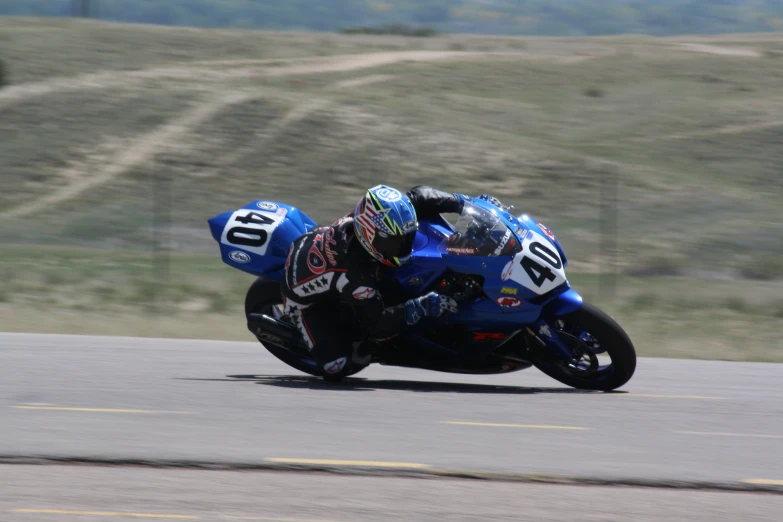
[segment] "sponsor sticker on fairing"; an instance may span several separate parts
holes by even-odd
[[[538,225],[540,228],[552,241],[557,242],[557,240],[555,236],[545,225],[538,221]]]
[[[270,202],[264,201],[260,201],[256,204],[259,209],[272,212],[277,211],[279,207],[277,204]]]
[[[465,248],[451,247],[447,247],[446,250],[447,252],[457,254],[473,254],[477,251],[476,250],[475,248]]]
[[[235,250],[228,253],[228,258],[237,263],[241,263],[242,264],[250,262],[251,258],[247,253],[240,251]]]
[[[510,239],[512,234],[510,229],[507,229],[504,235],[501,239],[497,247],[493,253],[494,256],[499,256]]]
[[[505,266],[501,275],[501,280],[503,281],[507,281],[511,276],[514,265],[513,260],[508,262]]]
[[[510,295],[516,295],[518,294],[518,290],[517,288],[509,287],[502,287],[501,290],[501,294]]]
[[[473,336],[473,341],[481,341],[498,340],[506,338],[508,334],[502,333],[480,332],[472,332]]]
[[[498,297],[495,302],[500,306],[506,308],[513,308],[518,307],[522,305],[522,301],[516,298],[512,297]]]

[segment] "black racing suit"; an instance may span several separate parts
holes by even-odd
[[[350,372],[353,343],[364,339],[383,340],[393,337],[417,319],[406,316],[406,304],[386,308],[377,286],[379,264],[355,238],[352,212],[330,226],[317,228],[297,239],[291,247],[281,285],[286,314],[293,320],[308,346],[319,367],[330,375],[344,375]],[[419,218],[446,212],[460,212],[463,202],[460,196],[425,186],[417,186],[408,193]],[[347,326],[338,302],[347,303],[353,312],[353,321],[359,325],[359,332]]]

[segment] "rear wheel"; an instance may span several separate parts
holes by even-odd
[[[321,371],[305,346],[289,346],[277,337],[263,332],[255,332],[257,338],[266,349],[281,361],[294,368],[310,375],[324,377],[326,381],[334,382],[339,381],[343,376],[337,378]],[[287,321],[283,314],[283,305],[279,282],[259,278],[251,286],[246,294],[245,305],[246,318],[252,313],[260,313],[280,321]],[[355,365],[346,376],[355,374],[366,367]]]
[[[628,382],[634,373],[636,365],[636,352],[630,339],[623,329],[610,317],[595,306],[585,303],[580,309],[554,319],[548,324],[556,330],[561,340],[572,350],[573,358],[568,362],[541,359],[535,364],[538,369],[555,379],[574,388],[609,391],[618,388]]]
[[[245,305],[246,318],[252,313],[260,313],[278,320],[283,319],[283,306],[279,282],[259,278],[251,286],[246,294]],[[257,338],[266,349],[281,361],[294,368],[307,374],[317,376],[321,375],[314,360],[308,354],[296,353],[285,347],[283,342],[277,337],[260,332],[254,332]]]

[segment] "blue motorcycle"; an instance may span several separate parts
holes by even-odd
[[[466,202],[459,218],[453,224],[442,217],[420,221],[411,260],[401,268],[381,270],[379,285],[387,307],[432,291],[451,296],[459,302],[459,311],[436,318],[427,318],[388,341],[373,344],[372,363],[465,374],[493,374],[517,371],[534,366],[551,377],[574,388],[611,391],[627,383],[635,371],[636,353],[630,338],[612,318],[583,300],[570,286],[565,274],[567,258],[557,238],[547,227],[526,215],[514,216],[508,209],[478,198]],[[280,281],[291,243],[318,225],[298,208],[277,202],[254,201],[239,210],[223,213],[208,220],[212,235],[219,244],[224,263],[258,277],[246,295],[245,310],[248,327],[268,351],[287,364],[307,374],[329,378],[317,366],[300,335],[282,311]],[[349,308],[345,304],[344,328],[356,327]],[[354,365],[353,374],[365,367]]]

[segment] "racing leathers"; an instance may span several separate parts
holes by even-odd
[[[351,373],[353,347],[366,340],[379,341],[394,337],[407,327],[415,324],[425,316],[438,316],[447,311],[456,311],[456,304],[451,298],[432,293],[389,308],[385,306],[377,284],[380,264],[361,246],[354,233],[352,212],[330,226],[317,228],[297,239],[291,246],[281,284],[285,313],[295,324],[323,373],[338,377]],[[465,196],[445,192],[426,186],[417,186],[407,193],[419,218],[450,212],[460,212]],[[346,318],[340,302],[348,304],[353,316]],[[359,325],[358,331],[348,324]]]

